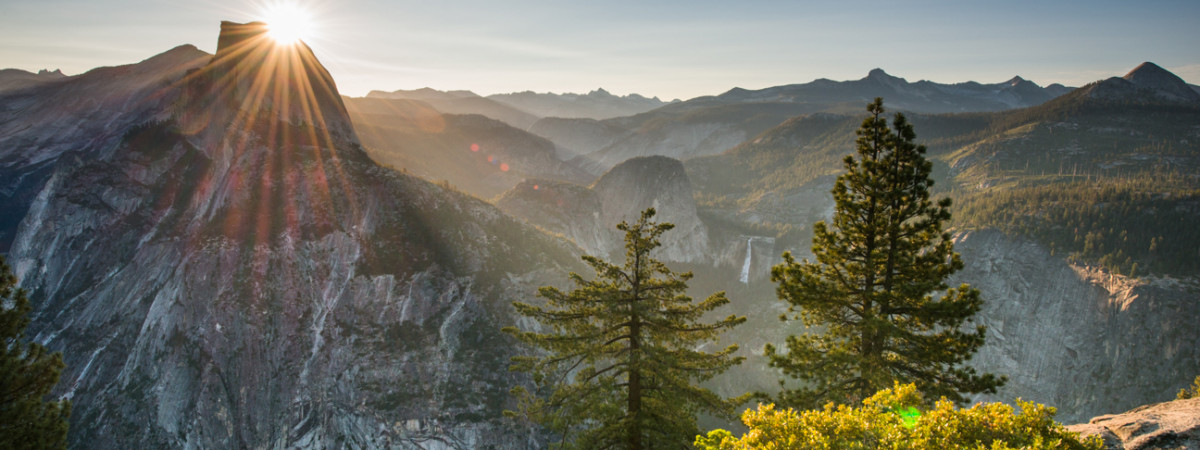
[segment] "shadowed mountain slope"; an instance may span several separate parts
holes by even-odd
[[[85,99],[104,96],[106,85],[91,74],[64,81],[57,89],[74,91],[81,100],[4,124],[19,130],[47,129],[43,116],[109,134],[56,137],[52,145],[25,131],[8,132],[4,162],[15,178],[41,176],[18,225],[8,258],[36,306],[30,335],[64,354],[67,366],[57,393],[73,400],[71,444],[95,448],[390,447],[473,447],[484,442],[508,449],[538,445],[538,434],[502,423],[510,386],[521,381],[506,371],[512,348],[498,327],[509,322],[510,301],[531,296],[533,288],[577,266],[570,246],[524,226],[484,202],[375,165],[361,148],[333,81],[305,45],[285,46],[264,39],[264,25],[223,23],[217,54],[208,58],[191,48],[177,49],[137,65],[98,70],[125,75],[111,78],[127,88],[126,107]],[[0,103],[9,112],[27,97],[2,97]],[[115,106],[97,118],[96,104]]]
[[[548,178],[577,183],[588,183],[593,176],[559,159],[554,144],[545,139],[480,115],[441,114],[422,101],[360,98],[347,100],[351,118],[369,155],[379,163],[417,175],[431,181],[446,181],[457,188],[482,198],[491,199],[526,178]]]

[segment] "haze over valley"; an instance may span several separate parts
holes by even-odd
[[[635,223],[649,207],[675,228],[662,233],[651,256],[674,272],[692,271],[686,293],[698,300],[723,290],[729,301],[702,318],[746,317],[695,351],[716,351],[734,343],[743,362],[698,383],[723,398],[756,392],[771,396],[801,384],[771,365],[765,346],[784,347],[789,336],[825,329],[795,319],[778,291],[783,253],[815,261],[814,240],[838,216],[835,195],[862,134],[868,104],[881,97],[889,120],[899,111],[911,125],[930,165],[932,199],[950,198],[946,231],[962,263],[938,291],[965,283],[978,290],[982,305],[962,329],[983,325],[983,342],[964,365],[1007,378],[994,392],[971,393],[966,403],[1032,401],[1057,408],[1056,421],[1071,424],[1174,399],[1200,372],[1200,157],[1200,98],[1195,59],[1160,65],[1140,58],[1111,73],[1081,72],[1046,81],[982,63],[987,79],[932,81],[889,67],[868,66],[851,77],[801,77],[774,85],[729,86],[688,97],[593,87],[572,93],[536,84],[508,91],[469,86],[384,84],[348,93],[327,58],[337,46],[310,46],[302,28],[293,35],[266,22],[209,23],[207,41],[167,46],[145,60],[66,74],[58,70],[0,69],[0,252],[32,306],[25,338],[62,354],[64,368],[49,397],[72,402],[67,445],[80,448],[547,448],[563,437],[550,428],[504,414],[526,406],[511,389],[538,386],[536,374],[509,370],[515,356],[543,356],[503,329],[552,330],[512,303],[546,304],[546,286],[567,291],[576,287],[567,274],[593,277],[588,255],[620,265],[630,251],[618,222]],[[733,418],[701,415],[699,429],[746,429]],[[1200,443],[1200,423],[1180,431],[1159,431]],[[1105,442],[1131,442],[1150,428]]]

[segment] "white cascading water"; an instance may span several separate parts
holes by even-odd
[[[747,243],[747,249],[746,258],[744,263],[742,269],[739,281],[744,284],[748,284],[752,255],[752,238],[748,238]]]

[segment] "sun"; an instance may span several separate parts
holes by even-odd
[[[313,34],[313,24],[311,14],[297,5],[290,3],[274,3],[264,8],[263,17],[268,29],[268,35],[279,44],[292,44],[311,38]]]

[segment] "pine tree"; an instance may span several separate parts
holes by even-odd
[[[674,227],[671,223],[653,223],[654,209],[647,209],[636,224],[621,223],[617,228],[625,232],[626,261],[621,267],[588,255],[582,258],[597,274],[593,281],[572,272],[568,277],[576,287],[568,293],[547,285],[539,289],[539,296],[546,299],[545,306],[514,302],[518,314],[537,320],[545,332],[521,331],[511,326],[504,331],[541,350],[543,356],[514,357],[512,370],[532,373],[539,395],[520,387],[512,389],[519,401],[519,411],[510,413],[536,421],[560,436],[562,447],[587,448],[678,448],[688,446],[699,432],[694,417],[701,411],[729,416],[742,399],[728,400],[695,385],[743,361],[734,355],[736,344],[710,354],[698,349],[716,340],[720,333],[745,321],[744,317],[729,316],[713,323],[699,323],[703,314],[729,303],[723,291],[697,303],[684,293],[692,273],[675,273],[649,254],[660,245],[659,236]]]
[[[836,207],[831,227],[822,222],[815,223],[812,249],[817,262],[797,262],[789,252],[771,272],[779,298],[790,303],[788,319],[802,318],[806,325],[821,332],[788,337],[786,355],[767,344],[765,349],[771,364],[801,382],[799,387],[782,391],[779,402],[790,406],[812,408],[827,402],[853,404],[896,382],[913,383],[926,395],[963,402],[967,393],[992,392],[1006,380],[991,374],[980,375],[964,364],[984,342],[984,326],[964,327],[982,307],[979,292],[965,284],[949,289],[945,278],[964,267],[944,226],[950,219],[950,200],[930,201],[931,163],[924,158],[925,147],[914,144],[915,132],[902,114],[897,113],[890,129],[879,97],[866,108],[870,114],[857,131],[857,155],[844,158],[846,172],[837,179],[833,191]]]
[[[60,353],[48,353],[42,345],[35,343],[24,343],[24,332],[29,323],[28,314],[32,308],[22,289],[16,288],[16,280],[4,258],[0,255],[0,336],[3,340],[0,350],[0,448],[66,448],[67,420],[71,410],[69,401],[49,401],[45,400],[56,383],[64,366]]]

